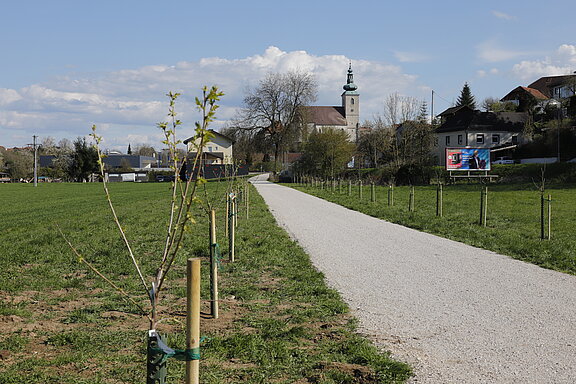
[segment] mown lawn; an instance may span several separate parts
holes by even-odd
[[[443,217],[436,217],[436,186],[415,186],[415,212],[409,212],[410,186],[394,187],[394,206],[388,206],[388,186],[376,186],[376,201],[372,203],[370,186],[364,185],[361,198],[358,184],[353,186],[351,195],[348,195],[348,185],[345,181],[339,189],[337,185],[334,191],[331,184],[323,188],[292,184],[293,187],[360,212],[406,226],[514,257],[543,267],[576,274],[576,185],[550,185],[545,192],[545,196],[552,195],[552,234],[550,241],[540,239],[540,193],[534,184],[488,184],[488,210],[486,228],[479,225],[481,184],[464,184],[448,185],[443,187]]]
[[[41,184],[36,188],[28,184],[0,184],[0,218],[0,323],[0,383],[145,383],[147,321],[113,289],[79,263],[56,229],[57,224],[85,258],[146,306],[147,301],[110,215],[101,184]],[[313,268],[307,255],[278,227],[256,190],[252,188],[249,220],[240,210],[235,263],[225,263],[220,273],[220,318],[216,320],[204,315],[200,332],[208,339],[202,344],[201,383],[387,383],[404,382],[410,374],[410,368],[389,358],[356,333],[356,322],[337,293],[326,286],[323,275]],[[155,269],[163,243],[169,200],[169,183],[119,183],[109,185],[119,216],[145,274],[150,277]],[[185,240],[185,245],[169,280],[161,306],[163,319],[159,328],[173,348],[183,348],[185,338],[182,330],[185,317],[185,260],[189,257],[203,257],[202,311],[209,313],[208,242],[208,223],[204,208],[197,206],[194,216],[197,222]],[[219,242],[226,260],[227,243],[223,235],[225,183],[208,183],[206,196],[217,209],[219,224]],[[168,383],[182,382],[184,363],[170,360]],[[199,196],[206,201],[203,191]]]

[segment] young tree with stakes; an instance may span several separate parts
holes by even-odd
[[[172,185],[170,209],[166,237],[155,274],[151,279],[147,279],[142,272],[137,258],[117,215],[111,199],[107,183],[103,181],[104,192],[115,223],[120,233],[135,271],[142,285],[143,291],[150,301],[150,305],[148,309],[104,275],[81,255],[61,231],[60,232],[77,257],[79,262],[83,263],[91,270],[106,281],[124,296],[126,300],[139,309],[149,320],[149,330],[154,332],[160,320],[159,307],[160,295],[167,277],[175,261],[185,233],[191,230],[190,225],[193,221],[191,210],[192,205],[199,202],[197,197],[198,187],[207,181],[199,177],[195,178],[190,177],[185,181],[180,180],[179,175],[182,164],[177,146],[181,141],[177,139],[176,130],[182,123],[177,117],[175,102],[180,94],[171,92],[167,95],[170,99],[169,114],[170,121],[157,123],[166,138],[163,142],[169,149],[173,160],[171,167],[175,177],[175,181]],[[216,111],[218,107],[217,103],[223,95],[215,86],[210,89],[203,87],[203,99],[196,98],[196,106],[202,112],[202,123],[196,122],[195,139],[191,141],[197,143],[192,152],[197,152],[193,162],[193,170],[199,164],[205,144],[209,141],[212,135],[208,129],[209,124],[214,120]],[[97,152],[100,172],[104,173],[103,155],[99,146],[103,138],[96,133],[96,126],[93,126],[91,135],[95,142],[94,148]],[[190,351],[186,350],[182,352],[185,358],[190,357]],[[156,378],[151,379],[149,369],[148,382],[155,382]],[[165,364],[164,359],[160,359],[158,365]]]

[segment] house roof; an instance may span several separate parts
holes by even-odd
[[[528,87],[519,86],[513,90],[501,99],[501,101],[518,100],[519,95],[529,95],[533,97],[538,100],[546,100],[550,98],[537,89],[532,88]]]
[[[473,109],[466,105],[462,105],[460,106],[450,107],[438,115],[436,116],[441,117],[443,117],[453,115],[462,110],[474,111],[473,110]]]
[[[453,132],[466,130],[477,131],[497,131],[520,132],[524,129],[525,121],[526,123],[529,114],[522,112],[486,112],[474,111],[474,114],[463,113],[459,113],[449,118],[441,125],[436,130],[437,133]]]
[[[576,74],[569,74],[571,75],[551,76],[543,77],[535,81],[527,87],[532,88],[537,90],[549,98],[553,97],[552,92],[552,88],[565,84],[570,81],[574,81],[576,78]]]
[[[302,108],[303,112],[303,116],[304,120],[308,123],[313,123],[317,125],[341,125],[346,126],[347,122],[345,116],[345,112],[343,107],[329,106],[308,106]]]
[[[207,130],[216,136],[218,136],[224,138],[224,139],[229,141],[233,144],[235,143],[234,140],[227,136],[223,134],[212,129]],[[193,136],[184,140],[183,143],[184,144],[186,145],[189,142],[194,140],[194,136]]]

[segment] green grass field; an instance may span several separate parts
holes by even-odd
[[[436,186],[415,186],[415,212],[409,212],[409,202],[410,186],[394,187],[394,206],[388,206],[388,187],[376,186],[376,202],[371,202],[371,187],[364,185],[361,199],[358,185],[353,186],[351,196],[348,195],[348,183],[332,191],[331,185],[324,189],[292,184],[298,189],[355,210],[402,225],[490,250],[545,267],[576,275],[576,185],[553,185],[546,189],[545,195],[552,195],[552,235],[550,241],[540,241],[540,193],[533,184],[488,184],[488,210],[486,227],[479,226],[480,208],[480,194],[481,186],[477,184],[460,184],[443,186],[443,217],[436,217]]]
[[[56,229],[56,223],[84,256],[147,307],[147,301],[113,222],[100,184],[41,184],[36,188],[28,184],[0,184],[1,215],[0,228],[0,323],[0,383],[145,383],[147,321],[113,289],[79,263]],[[217,321],[206,316],[201,323],[201,333],[209,338],[202,346],[201,383],[385,383],[404,382],[411,372],[408,366],[391,360],[356,333],[356,322],[337,293],[325,285],[323,275],[313,268],[307,255],[277,225],[261,199],[252,188],[250,219],[241,211],[237,237],[237,262],[225,263],[220,273],[221,316]],[[146,275],[153,274],[162,247],[169,203],[169,185],[164,183],[137,184],[119,183],[109,185],[120,219]],[[209,313],[208,242],[208,225],[205,211],[199,207],[195,211],[196,224],[192,228],[170,277],[161,305],[163,319],[158,331],[167,336],[168,344],[175,348],[184,348],[185,260],[189,257],[203,257],[202,310]],[[227,243],[223,235],[223,206],[226,186],[222,183],[208,183],[207,195],[218,210],[219,240],[226,260]],[[169,383],[181,382],[184,370],[183,362],[169,361]]]

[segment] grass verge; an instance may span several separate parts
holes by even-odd
[[[3,327],[0,337],[0,383],[125,383],[144,382],[146,321],[110,287],[79,264],[54,227],[56,222],[85,257],[145,305],[148,300],[139,292],[139,282],[112,221],[99,184],[40,184],[37,188],[22,184],[0,185],[0,197],[3,201],[0,252],[0,317]],[[337,293],[326,286],[323,275],[313,268],[307,255],[276,224],[263,201],[252,187],[250,217],[240,212],[235,263],[224,263],[220,276],[221,317],[216,320],[204,315],[200,332],[208,338],[202,346],[201,383],[403,383],[410,374],[409,366],[394,361],[356,333],[356,322]],[[119,215],[146,276],[152,274],[162,248],[169,194],[167,183],[143,184],[120,183],[109,186]],[[161,303],[164,318],[159,329],[173,348],[184,347],[185,297],[185,260],[189,257],[203,257],[202,311],[209,313],[208,242],[207,214],[198,207],[194,213],[196,222],[188,236]],[[227,243],[223,238],[224,198],[226,187],[223,183],[208,183],[207,196],[217,209],[219,240],[226,260]],[[169,382],[180,382],[184,373],[183,362],[169,361]]]
[[[443,186],[443,217],[436,216],[436,186],[415,186],[415,212],[409,212],[410,186],[394,187],[393,205],[388,205],[388,186],[375,186],[376,201],[372,203],[370,186],[364,186],[361,200],[359,186],[353,186],[352,193],[348,195],[348,184],[333,189],[331,185],[325,189],[300,185],[289,185],[305,192],[363,213],[412,228],[469,244],[481,248],[490,250],[544,267],[576,275],[576,238],[574,234],[576,219],[574,212],[576,205],[576,185],[550,185],[544,195],[552,195],[552,235],[550,241],[540,239],[540,193],[533,184],[488,184],[487,227],[479,226],[480,210],[480,196],[481,186],[477,184],[460,184]]]

